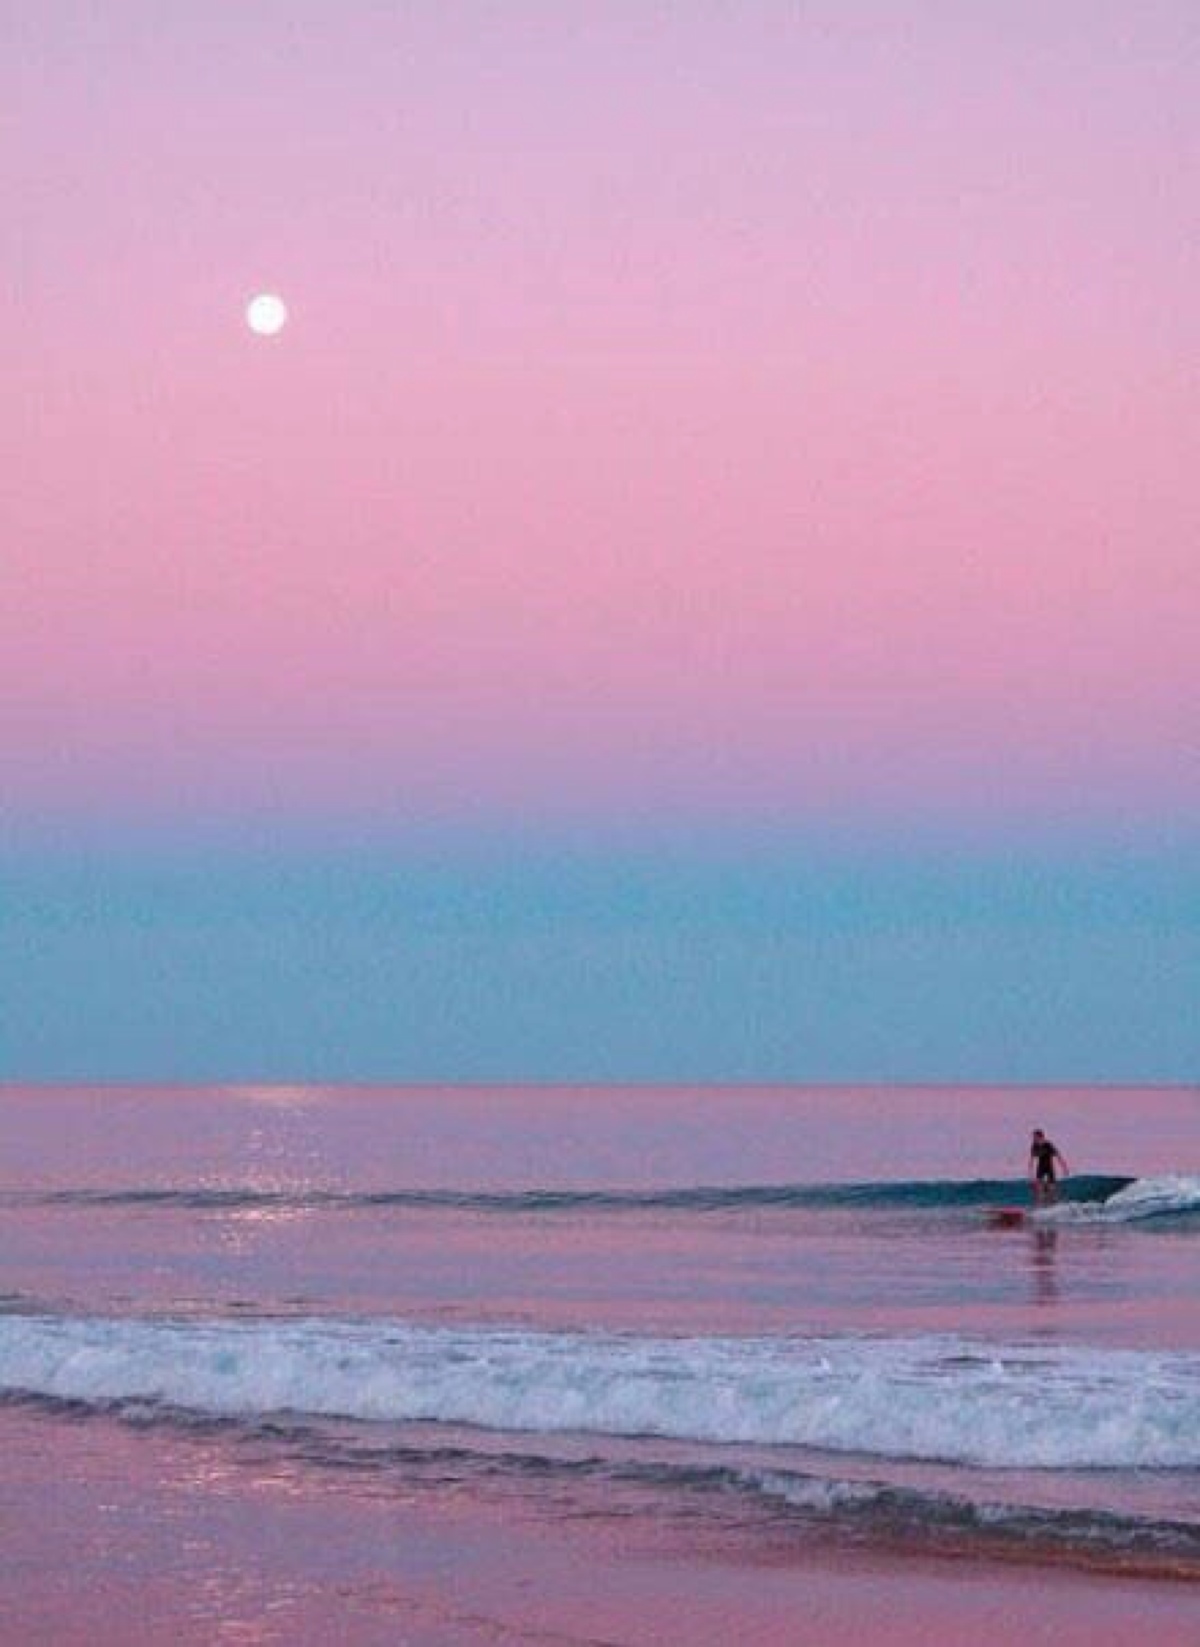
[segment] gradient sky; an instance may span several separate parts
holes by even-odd
[[[0,750],[0,1076],[170,1076],[1196,1079],[1200,1068],[1200,13],[1192,0],[924,3],[524,3],[0,3],[5,248]],[[293,318],[279,339],[253,338],[241,309],[263,287],[283,293]]]

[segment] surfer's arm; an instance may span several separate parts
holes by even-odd
[[[1063,1177],[1070,1177],[1070,1168],[1066,1159],[1061,1152],[1056,1150],[1056,1157],[1060,1165]]]

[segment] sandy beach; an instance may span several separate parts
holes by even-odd
[[[560,1518],[504,1490],[482,1503],[451,1493],[347,1492],[330,1479],[316,1504],[289,1472],[246,1450],[236,1461],[201,1435],[182,1438],[97,1418],[54,1424],[54,1476],[47,1475],[47,1420],[10,1409],[0,1416],[4,1469],[0,1490],[5,1582],[0,1605],[2,1640],[32,1647],[127,1647],[127,1643],[324,1643],[341,1638],[362,1647],[477,1647],[529,1643],[545,1647],[782,1647],[789,1643],[981,1641],[998,1645],[1044,1640],[1079,1647],[1147,1634],[1161,1647],[1184,1647],[1195,1640],[1196,1585],[1140,1581],[1052,1566],[937,1560],[836,1547],[718,1541],[675,1520],[601,1512]]]

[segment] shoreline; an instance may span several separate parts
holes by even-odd
[[[931,1638],[1022,1644],[1050,1633],[1067,1647],[1126,1640],[1132,1630],[1152,1629],[1158,1647],[1183,1647],[1194,1639],[1195,1582],[1091,1570],[1078,1562],[852,1545],[790,1537],[784,1529],[745,1528],[729,1534],[630,1502],[596,1512],[504,1486],[483,1494],[408,1484],[400,1473],[312,1477],[304,1460],[265,1443],[202,1428],[189,1432],[9,1407],[0,1412],[6,1468],[0,1487],[0,1640],[59,1647],[228,1641],[321,1643],[339,1636],[358,1647],[389,1643],[436,1647],[534,1643],[547,1647],[729,1647],[769,1647],[798,1641],[924,1643]]]

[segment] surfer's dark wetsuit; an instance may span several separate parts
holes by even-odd
[[[1036,1161],[1035,1175],[1038,1182],[1052,1185],[1057,1181],[1056,1160],[1058,1153],[1055,1145],[1048,1139],[1043,1137],[1031,1145],[1031,1159]]]
[[[1030,1160],[1034,1182],[1034,1195],[1037,1202],[1046,1202],[1055,1199],[1057,1192],[1057,1168],[1060,1163],[1065,1176],[1070,1170],[1060,1151],[1038,1128],[1033,1134],[1030,1149]]]

